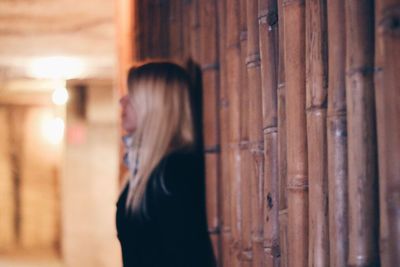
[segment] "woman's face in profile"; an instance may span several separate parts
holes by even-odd
[[[130,133],[134,132],[136,129],[136,115],[135,110],[132,104],[132,101],[130,101],[129,95],[124,95],[120,100],[120,104],[122,109],[121,116],[121,120],[123,129],[127,132]]]

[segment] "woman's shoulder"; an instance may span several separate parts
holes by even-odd
[[[203,158],[201,152],[195,150],[183,149],[178,149],[169,153],[164,157],[163,162],[164,165],[162,175],[162,182],[165,187],[169,192],[175,193],[181,192],[188,189],[197,183],[203,176],[204,167]]]
[[[179,166],[179,170],[184,170],[186,169],[191,170],[191,168],[196,166],[197,165],[202,164],[202,153],[199,151],[194,149],[184,148],[180,148],[174,150],[169,153],[164,157],[165,163],[170,169],[178,168]]]

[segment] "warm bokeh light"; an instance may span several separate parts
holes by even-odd
[[[67,89],[64,87],[58,87],[53,91],[52,96],[52,100],[54,104],[59,105],[64,105],[68,101],[69,95]]]
[[[64,135],[64,127],[65,129],[64,121],[62,118],[58,117],[52,118],[53,117],[49,117],[45,116],[42,120],[41,128],[42,134],[46,140],[55,145],[61,143],[62,140]]]
[[[29,74],[35,78],[50,79],[69,79],[81,76],[84,72],[85,67],[83,61],[76,58],[59,56],[50,57],[38,58],[32,61],[31,65],[29,67]]]

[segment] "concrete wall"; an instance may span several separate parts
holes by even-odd
[[[15,245],[14,224],[14,217],[13,188],[13,180],[11,167],[10,148],[11,150],[9,141],[10,137],[8,123],[8,109],[4,107],[0,107],[0,251],[10,250]]]
[[[21,244],[24,249],[57,248],[60,239],[59,232],[60,215],[59,204],[59,176],[57,175],[60,163],[60,144],[52,144],[43,135],[42,129],[43,120],[51,118],[52,109],[48,107],[31,108],[27,114],[24,126],[23,133],[24,144],[21,150],[22,151],[21,164],[23,167],[21,170],[21,183],[20,187],[21,201]]]
[[[52,117],[53,109],[50,105],[36,106],[2,105],[0,109],[0,175],[0,250],[4,252],[27,251],[56,252],[60,241],[59,230],[60,213],[59,208],[58,171],[60,160],[60,146],[51,144],[42,134],[41,128],[44,118]]]
[[[61,183],[62,193],[62,251],[64,262],[67,267],[106,267],[121,266],[120,257],[120,249],[116,235],[115,222],[115,212],[118,187],[118,159],[119,133],[117,125],[118,110],[117,101],[114,96],[111,83],[103,81],[73,81],[67,84],[72,95],[67,110],[67,137],[65,149],[64,171]],[[85,103],[79,103],[78,91],[73,89],[79,83],[86,84]],[[82,117],[75,114],[78,105],[85,105],[86,115]]]

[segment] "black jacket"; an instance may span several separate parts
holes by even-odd
[[[164,157],[152,173],[147,186],[143,200],[137,212],[131,213],[126,213],[125,204],[128,186],[125,187],[118,200],[117,207],[116,221],[119,241],[121,245],[124,267],[215,267],[215,261],[210,240],[208,235],[205,211],[204,169],[203,158],[199,153],[178,150]]]

